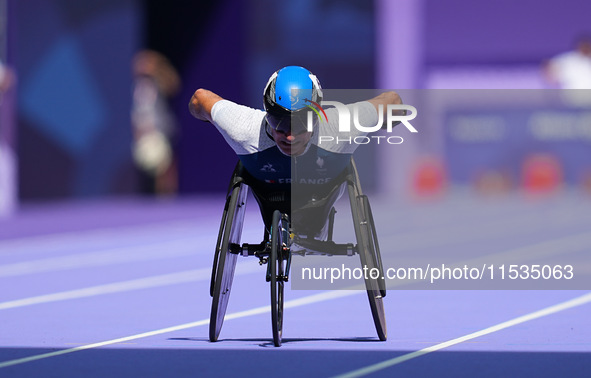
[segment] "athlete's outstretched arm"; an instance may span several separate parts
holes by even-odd
[[[402,103],[401,97],[397,93],[393,91],[387,91],[389,92],[384,92],[377,96],[366,101],[371,102],[379,112],[379,104],[383,105],[383,110],[385,113],[387,105],[392,104],[398,105]]]
[[[401,97],[394,91],[387,91],[389,92],[384,92],[377,96],[367,101],[373,104],[377,111],[379,112],[379,105],[383,105],[382,110],[385,120],[387,116],[387,105],[398,105],[403,104]],[[404,115],[406,113],[402,110],[393,111],[393,114]],[[399,121],[395,123],[392,125],[394,126],[398,125],[401,122]],[[386,122],[383,123],[382,129],[386,127]]]
[[[215,103],[223,99],[223,98],[212,92],[203,88],[196,90],[192,97],[189,104],[189,109],[192,115],[197,119],[205,121],[212,122],[211,111]]]

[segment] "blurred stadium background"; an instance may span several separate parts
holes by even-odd
[[[0,122],[0,214],[9,214],[18,209],[18,203],[133,195],[139,192],[131,151],[132,59],[137,50],[154,49],[168,57],[181,76],[182,87],[171,103],[181,132],[177,147],[180,197],[224,191],[236,158],[214,128],[192,118],[186,108],[193,90],[203,86],[233,101],[260,108],[262,88],[271,72],[287,64],[304,65],[317,75],[325,88],[379,88],[400,90],[406,103],[417,104],[420,135],[398,149],[374,149],[362,159],[366,165],[378,166],[379,170],[366,170],[369,188],[398,195],[441,195],[446,189],[458,187],[474,188],[486,193],[527,188],[534,191],[591,190],[591,109],[560,102],[553,91],[539,99],[539,91],[552,88],[543,78],[542,63],[556,54],[570,50],[577,35],[590,32],[589,17],[591,6],[588,0],[564,0],[559,3],[534,0],[499,0],[492,2],[461,0],[312,0],[286,1],[262,0],[26,0],[0,0],[0,59],[16,72],[19,83],[2,96]],[[427,93],[438,93],[434,109],[424,104]],[[484,106],[482,102],[495,89],[494,101]],[[554,113],[539,113],[554,104]],[[506,96],[517,98],[518,107]]]

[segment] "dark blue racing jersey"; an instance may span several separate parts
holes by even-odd
[[[355,138],[366,135],[351,125],[350,131],[340,133],[338,114],[335,108],[326,109],[327,122],[320,122],[311,139],[306,151],[297,157],[285,155],[277,146],[267,131],[265,125],[265,112],[234,103],[227,100],[221,100],[214,105],[211,112],[213,123],[236,153],[249,174],[259,181],[272,186],[276,185],[281,187],[293,184],[312,185],[324,185],[338,177],[347,167],[358,144],[354,143]],[[355,106],[360,124],[364,126],[374,126],[378,120],[377,110],[370,102],[360,102],[346,106],[351,107]]]

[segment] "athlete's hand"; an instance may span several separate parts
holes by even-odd
[[[385,112],[388,104],[399,105],[403,103],[401,98],[397,92],[391,91],[387,91],[389,92],[384,92],[377,96],[373,98],[368,100],[368,102],[372,103],[379,112],[379,105],[383,105],[383,111]]]
[[[195,91],[192,97],[189,104],[189,110],[192,115],[196,118],[200,120],[205,121],[212,122],[211,113],[214,104],[223,99],[216,94],[208,90],[202,88]]]
[[[387,91],[389,92],[384,92],[377,96],[367,101],[372,103],[378,112],[380,111],[379,106],[382,105],[383,119],[386,119],[387,115],[387,105],[399,105],[403,104],[402,100],[399,94],[394,91]],[[402,110],[393,111],[393,115],[406,115],[406,112]],[[400,124],[400,121],[393,123],[393,126]],[[382,129],[386,127],[386,122],[383,123]]]

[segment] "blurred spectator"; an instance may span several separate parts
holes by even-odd
[[[574,50],[557,55],[544,64],[545,73],[547,78],[552,84],[564,89],[591,89],[591,36],[585,36],[578,39]]]
[[[178,73],[166,57],[156,51],[144,50],[136,54],[133,63],[134,84],[132,110],[132,123],[134,140],[133,153],[134,160],[139,171],[141,192],[145,194],[173,194],[177,192],[178,186],[178,177],[176,160],[174,150],[176,131],[176,121],[169,104],[169,99],[180,90],[180,79]]]
[[[16,81],[16,74],[0,60],[0,217],[11,212],[14,206],[16,195],[15,187],[13,183],[15,175],[14,171],[15,165],[13,153],[10,148],[5,139],[5,135],[11,133],[6,128],[7,115],[4,112],[8,109],[4,109],[2,102],[4,93],[13,87]]]
[[[7,91],[14,84],[15,80],[15,76],[11,69],[9,69],[0,59],[0,100],[3,93]]]

